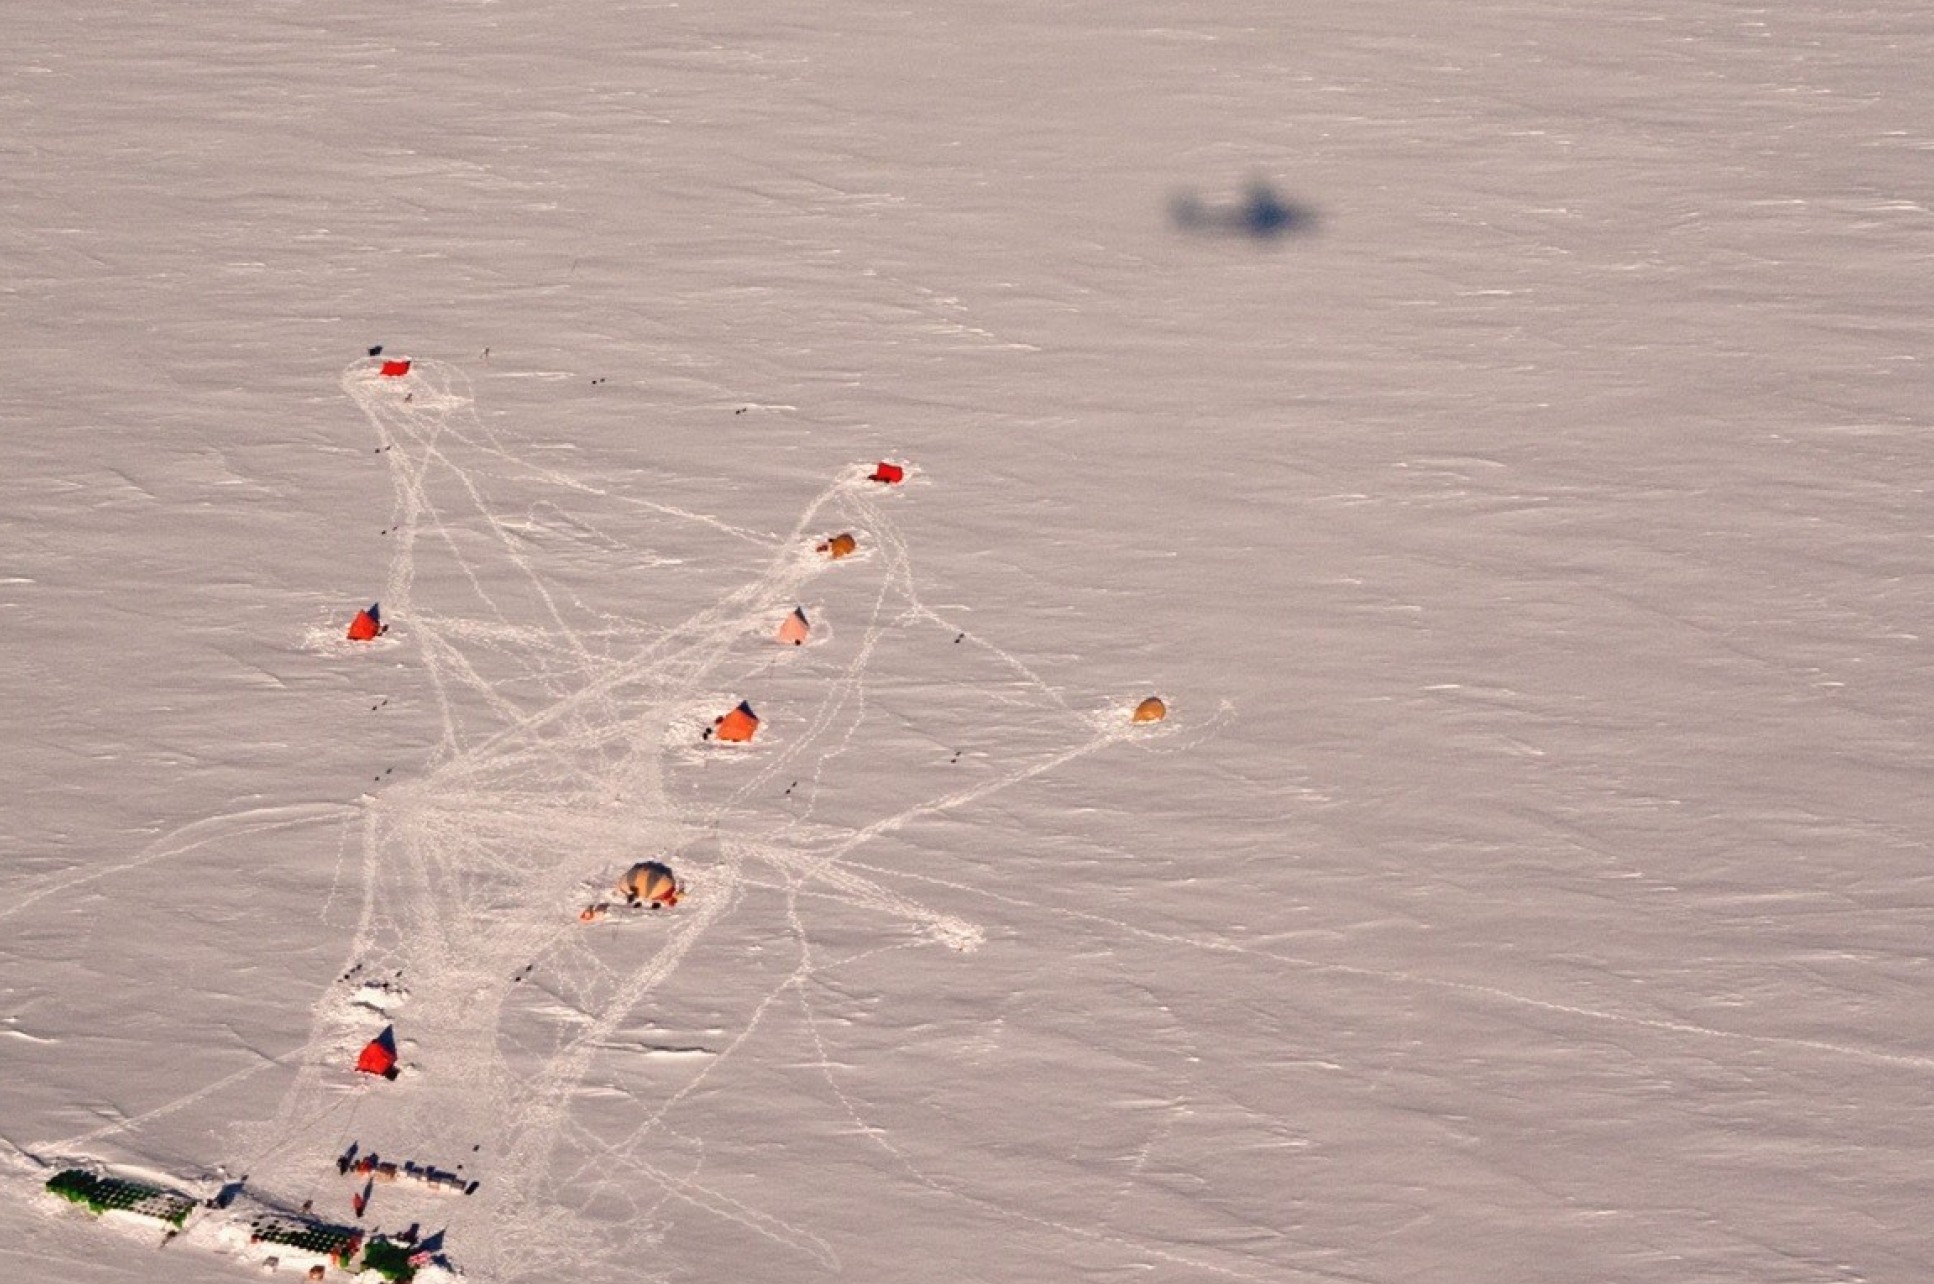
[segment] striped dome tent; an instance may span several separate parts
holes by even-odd
[[[618,881],[616,889],[629,903],[646,903],[654,908],[675,906],[682,892],[671,869],[666,864],[656,861],[644,861],[633,865]]]

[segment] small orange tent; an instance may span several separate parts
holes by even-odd
[[[362,1073],[377,1075],[392,1081],[398,1077],[396,1045],[393,1026],[388,1026],[362,1049],[355,1068]]]
[[[905,475],[904,466],[885,461],[880,461],[875,470],[867,479],[871,481],[888,484],[896,484],[902,482]]]
[[[714,721],[713,727],[705,733],[708,738],[714,736],[721,741],[734,742],[751,742],[760,721],[747,702],[742,701],[736,708]]]
[[[387,631],[387,626],[381,623],[379,604],[373,603],[366,609],[358,612],[348,627],[347,639],[357,641],[368,641],[373,640]]]
[[[1165,704],[1159,697],[1151,696],[1141,701],[1131,716],[1134,723],[1150,723],[1164,720],[1167,711]]]
[[[782,622],[777,635],[779,641],[797,646],[803,644],[809,634],[810,624],[801,607],[796,609]]]
[[[386,377],[401,377],[409,374],[413,363],[408,359],[389,359],[383,361],[379,371],[380,375]]]
[[[857,545],[855,537],[850,533],[842,533],[832,537],[818,545],[815,551],[826,555],[831,559],[836,560],[849,556],[856,551]]]

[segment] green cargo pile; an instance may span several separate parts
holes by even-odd
[[[255,1218],[249,1225],[254,1241],[282,1245],[333,1259],[340,1266],[346,1267],[362,1244],[362,1233],[354,1228],[337,1226],[309,1219],[270,1214]]]
[[[410,1284],[416,1273],[416,1267],[409,1262],[413,1252],[410,1247],[379,1237],[370,1241],[364,1250],[361,1269],[375,1272],[396,1284]]]
[[[46,1190],[98,1213],[122,1211],[153,1219],[180,1228],[196,1205],[192,1197],[163,1187],[121,1178],[101,1176],[82,1169],[66,1169],[46,1181]]]

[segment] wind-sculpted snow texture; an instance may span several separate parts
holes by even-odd
[[[206,16],[148,4],[17,5],[1,31],[1,504],[10,537],[0,561],[0,1185],[0,1281],[203,1283],[260,1271],[246,1228],[267,1217],[420,1232],[474,1281],[1348,1281],[1354,1284],[1922,1284],[1934,1255],[1934,1057],[1929,518],[1934,17],[1924,6],[1347,5],[680,5],[236,2]],[[232,1203],[192,1214],[178,1237],[40,1193],[63,1166]],[[577,918],[634,861],[669,861],[689,892],[673,910]],[[362,1182],[336,1165],[350,1146],[476,1183]],[[402,1068],[394,1083],[352,1069],[363,1043],[393,1024]],[[762,720],[749,745],[701,737],[742,699]],[[1297,216],[1275,236],[1235,224],[1259,191]],[[343,630],[374,600],[390,632],[361,645]],[[800,648],[772,636],[795,606],[814,622]],[[835,563],[812,549],[844,531],[859,551]],[[898,486],[864,480],[881,459],[910,464]],[[1128,724],[1152,692],[1168,720]]]

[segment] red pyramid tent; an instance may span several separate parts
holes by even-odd
[[[373,603],[365,610],[359,611],[350,624],[346,635],[349,640],[362,641],[373,640],[386,631],[386,627],[381,624],[379,604]]]
[[[783,622],[778,631],[777,638],[783,643],[789,643],[796,646],[802,644],[809,636],[810,624],[801,607],[795,609]]]
[[[362,1073],[377,1075],[393,1081],[397,1076],[397,1049],[392,1025],[386,1028],[363,1048],[356,1065],[356,1070]]]
[[[383,361],[379,371],[380,376],[391,377],[397,377],[404,376],[410,373],[412,362],[408,359],[388,359]]]
[[[714,725],[713,733],[721,741],[750,742],[760,721],[747,702],[742,701],[736,708],[717,720]]]
[[[890,484],[895,484],[903,481],[905,474],[903,466],[881,460],[867,480]]]

